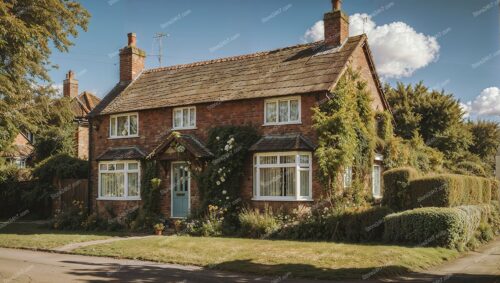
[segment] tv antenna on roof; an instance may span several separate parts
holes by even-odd
[[[158,41],[159,47],[159,51],[157,55],[159,63],[159,67],[162,67],[163,65],[163,39],[164,37],[168,37],[169,35],[165,33],[163,33],[159,32],[161,33],[156,33],[154,37],[153,38]]]
[[[368,17],[364,16],[366,17],[361,18],[363,19],[363,34],[366,33],[365,28],[365,26],[368,22]]]

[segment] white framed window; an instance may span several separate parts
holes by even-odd
[[[343,185],[344,189],[352,187],[352,179],[353,175],[352,170],[352,166],[351,168],[350,166],[345,168],[343,176]]]
[[[121,138],[134,137],[138,137],[138,113],[130,113],[126,114],[110,115],[110,129],[109,134],[110,138]]]
[[[372,191],[373,197],[377,198],[381,198],[382,197],[381,190],[381,166],[379,165],[373,165],[372,176]]]
[[[140,161],[107,161],[105,162],[99,162],[99,176],[98,180],[99,194],[98,199],[111,200],[140,200]]]
[[[23,157],[19,158],[14,158],[10,160],[10,162],[11,164],[16,166],[18,168],[26,168],[26,158],[22,158]]]
[[[280,153],[258,153],[254,155],[254,200],[285,201],[305,201],[312,200],[312,157],[310,152],[282,152]]]
[[[300,97],[287,97],[289,98],[271,99],[265,100],[264,123],[264,125],[296,124],[301,123],[301,102]]]
[[[173,129],[194,129],[196,126],[196,107],[192,106],[193,107],[186,107],[174,108],[172,114],[173,112]]]

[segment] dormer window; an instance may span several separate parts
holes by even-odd
[[[300,97],[290,97],[286,98],[274,99],[265,100],[265,118],[264,125],[270,125],[293,124],[297,124],[301,123],[300,118],[301,116]]]
[[[173,111],[173,129],[195,129],[196,127],[196,107],[192,106],[194,107],[186,107],[174,108]]]
[[[126,114],[112,115],[110,118],[110,138],[121,138],[134,137],[138,137],[138,113],[130,113]]]

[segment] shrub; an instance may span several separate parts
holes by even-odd
[[[41,162],[34,168],[33,175],[35,177],[41,182],[49,184],[52,184],[54,178],[63,179],[84,179],[88,178],[88,161],[82,160],[71,156],[66,154],[59,154],[53,156],[46,159]]]
[[[486,171],[482,165],[475,162],[469,161],[462,161],[458,163],[457,163],[453,171],[459,174],[470,175],[474,176],[487,177]]]
[[[382,239],[384,226],[383,221],[384,217],[393,211],[386,207],[357,208],[349,209],[344,211],[334,210],[326,208],[316,208],[310,215],[299,220],[292,219],[289,223],[285,223],[282,228],[275,236],[279,238],[299,240],[317,240],[336,241],[363,242],[378,241]]]
[[[244,209],[240,212],[239,216],[240,226],[240,235],[244,237],[259,238],[266,237],[277,231],[280,226],[278,221],[270,209],[266,208],[262,214],[257,210],[248,209]]]
[[[383,200],[383,204],[387,206],[396,211],[404,210],[408,205],[408,200],[404,198],[406,195],[406,191],[409,187],[411,179],[418,177],[418,172],[414,169],[410,167],[403,167],[389,170],[383,173],[383,179],[384,183]]]
[[[492,179],[491,182],[491,200],[495,200],[498,201],[500,200],[500,182],[497,180],[496,179]]]
[[[433,207],[416,209],[393,214],[389,215],[385,217],[385,223],[384,240],[391,242],[416,244],[418,246],[438,246],[452,248],[463,249],[473,236],[481,221],[482,216],[486,211],[483,206],[463,206],[452,208],[439,208]]]
[[[461,175],[444,174],[415,179],[410,182],[410,189],[406,191],[407,197],[412,202],[408,208],[427,207],[450,207],[462,205],[489,203],[491,199],[491,181],[485,178]]]

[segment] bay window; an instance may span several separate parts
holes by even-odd
[[[287,200],[291,201],[296,200],[312,200],[312,177],[311,154],[308,152],[286,152],[282,153],[262,153],[254,155],[254,200]]]
[[[290,124],[295,124],[300,123],[300,116],[301,118],[300,109],[300,97],[292,97],[294,98],[272,99],[265,100],[265,119],[264,124],[267,125]]]
[[[99,199],[134,200],[140,200],[140,161],[113,161],[111,162],[99,162]]]
[[[138,113],[129,113],[131,114],[126,114],[114,115],[110,116],[110,128],[109,135],[111,138],[115,138],[138,137]]]

